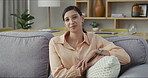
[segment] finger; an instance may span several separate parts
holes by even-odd
[[[80,65],[80,61],[76,66],[77,69]]]
[[[85,64],[85,68],[87,68],[87,65],[89,60],[87,59],[86,58]]]
[[[79,68],[82,64],[83,60],[82,60],[77,64],[76,68]]]
[[[84,70],[85,66],[85,61],[83,61],[82,64],[82,70]]]
[[[87,60],[85,63],[85,68],[87,68]]]
[[[87,59],[83,62],[84,64],[83,65],[83,69],[87,68],[88,59]]]

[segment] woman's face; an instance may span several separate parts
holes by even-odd
[[[64,21],[65,25],[71,33],[72,32],[82,31],[82,22],[84,22],[84,17],[79,15],[78,12],[74,11],[75,10],[71,10],[67,12],[66,12],[64,17]]]

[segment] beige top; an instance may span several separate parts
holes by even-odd
[[[126,64],[130,62],[130,58],[128,54],[126,53],[124,49],[113,44],[113,43],[106,40],[100,36],[95,34],[87,33],[88,34],[84,33],[83,32],[84,36],[84,41],[77,46],[76,49],[75,49],[68,44],[65,38],[65,35],[70,32],[66,32],[65,34],[61,36],[57,36],[51,39],[51,40],[49,44],[49,53],[51,70],[53,77],[58,77],[67,78],[71,77],[74,78],[80,76],[81,76],[80,71],[80,69],[76,69],[75,66],[78,62],[88,54],[91,50],[96,49],[102,48],[104,50],[108,50],[110,53],[110,55],[116,56],[122,65]]]

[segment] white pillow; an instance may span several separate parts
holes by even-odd
[[[117,58],[118,57],[112,56],[106,56],[102,58],[91,67],[87,70],[86,75],[87,78],[117,78],[118,74],[119,76],[120,68],[120,64]]]

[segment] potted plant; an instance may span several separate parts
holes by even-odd
[[[32,17],[29,13],[28,15],[28,9],[26,9],[22,14],[18,13],[19,14],[10,14],[13,16],[17,17],[17,24],[16,25],[18,29],[20,28],[25,29],[29,29],[33,26],[30,26],[35,22],[29,22],[34,19],[35,19],[33,15]]]
[[[99,25],[98,23],[93,21],[90,25],[92,26],[93,31],[97,31],[99,28],[98,29]]]

